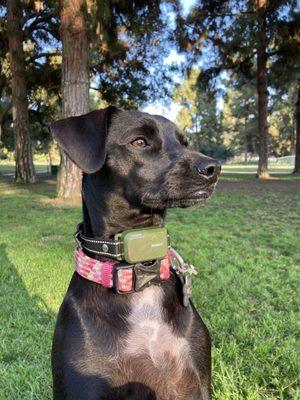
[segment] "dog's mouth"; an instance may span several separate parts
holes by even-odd
[[[199,203],[203,202],[209,198],[212,194],[213,193],[213,189],[202,189],[194,193],[188,194],[182,197],[176,198],[178,197],[174,197],[167,200],[167,207],[170,208],[176,207],[185,208],[190,207]]]
[[[187,192],[183,195],[182,193],[177,195],[168,195],[148,197],[143,197],[142,202],[145,206],[153,208],[185,208],[190,207],[199,203],[203,202],[209,198],[212,194],[216,185],[215,184],[192,192]]]

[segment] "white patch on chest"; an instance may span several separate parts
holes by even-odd
[[[162,306],[163,292],[161,288],[157,286],[152,286],[136,294],[132,298],[131,305],[132,309],[128,319],[130,329],[124,343],[124,351],[127,356],[136,357],[144,356],[150,359],[155,368],[171,368],[181,374],[183,368],[189,364],[191,360],[189,343],[184,337],[180,337],[175,333],[170,324],[167,324],[164,318]]]

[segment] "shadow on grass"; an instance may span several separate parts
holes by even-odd
[[[26,288],[22,279],[13,263],[9,259],[5,244],[0,244],[0,339],[0,373],[1,377],[0,398],[15,399],[31,398],[35,399],[39,398],[50,399],[51,387],[51,373],[50,362],[51,340],[55,320],[55,316],[40,297],[29,293]]]
[[[52,398],[52,385],[50,361],[51,338],[55,320],[55,315],[47,306],[39,296],[29,294],[22,279],[13,263],[9,259],[5,244],[0,244],[0,275],[1,279],[0,288],[0,371],[1,380],[0,393],[0,399],[40,399],[47,400]],[[74,372],[78,379],[84,379],[85,385],[76,387],[76,398],[85,398],[87,387],[100,383],[100,388],[104,386],[109,393],[107,400],[138,399],[142,397],[151,400],[155,400],[156,396],[153,390],[138,382],[133,382],[114,388],[110,386],[105,378],[100,378],[100,382],[98,377],[80,375]]]
[[[0,171],[0,191],[2,199],[9,197],[14,197],[16,200],[22,196],[26,196],[30,195],[32,196],[36,196],[36,198],[44,198],[52,200],[56,198],[57,194],[56,191],[57,183],[56,179],[51,176],[39,176],[37,182],[33,184],[26,184],[16,183],[12,177],[2,176]]]

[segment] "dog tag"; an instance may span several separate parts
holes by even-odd
[[[186,307],[188,307],[190,303],[190,299],[192,294],[192,280],[191,275],[184,275],[183,292],[183,305]]]

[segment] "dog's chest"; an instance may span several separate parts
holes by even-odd
[[[125,380],[129,381],[139,382],[154,390],[158,399],[187,399],[186,395],[197,389],[198,381],[198,377],[192,362],[190,345],[187,339],[178,335],[174,330],[171,324],[167,323],[164,314],[162,305],[163,297],[163,292],[161,288],[157,286],[152,286],[133,296],[131,304],[131,311],[128,317],[128,323],[129,329],[119,346],[120,356],[118,361],[120,374]]]
[[[143,355],[150,359],[155,367],[164,367],[166,359],[172,359],[174,363],[181,365],[190,359],[190,347],[188,341],[183,337],[179,337],[174,331],[173,327],[165,321],[163,313],[162,301],[163,293],[161,288],[157,286],[152,286],[139,293],[135,294],[132,299],[131,306],[131,312],[128,318],[129,331],[125,338],[123,350],[125,355],[129,357],[135,357]]]

